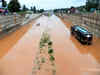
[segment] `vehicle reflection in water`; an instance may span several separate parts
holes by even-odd
[[[9,33],[9,37],[8,35],[4,37],[1,39],[0,40],[0,59],[2,57],[11,50],[11,49],[21,38],[21,36],[22,38],[24,34],[28,31],[31,26],[32,25],[27,25],[23,27],[18,30],[17,31],[10,34]]]
[[[70,41],[71,39],[77,49],[78,51],[79,49],[79,52],[83,55],[84,55],[88,54],[86,55],[90,54],[91,55],[96,59],[97,63],[99,63],[100,65],[100,49],[99,51],[100,47],[99,45],[100,43],[100,39],[95,38],[93,41],[92,45],[82,45],[79,41],[75,39],[76,38],[72,36],[71,38],[70,36]]]

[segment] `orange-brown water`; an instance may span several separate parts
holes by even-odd
[[[31,26],[31,22],[30,24],[23,27],[18,30],[17,31],[10,34],[0,39],[0,58],[3,57],[7,52],[8,54],[8,50],[9,52],[13,46],[16,45],[16,44],[23,36],[28,30]]]
[[[0,41],[2,41],[0,44],[3,46],[0,48],[1,52],[0,52],[2,57],[3,56],[0,60],[0,75],[30,75],[32,72],[32,67],[34,67],[33,64],[34,64],[33,61],[35,59],[36,53],[38,50],[40,38],[43,31],[47,30],[50,35],[51,35],[51,39],[53,42],[53,46],[55,53],[55,55],[54,55],[56,59],[55,61],[56,65],[56,75],[100,75],[100,66],[99,68],[100,60],[100,46],[99,48],[100,40],[98,39],[94,39],[93,44],[94,45],[89,46],[85,46],[79,43],[75,38],[70,35],[70,31],[69,28],[71,23],[69,22],[64,22],[67,24],[65,25],[58,17],[54,16],[48,18],[48,17],[43,16],[37,20],[35,24],[31,24],[24,27],[19,30],[18,30],[12,34],[8,36],[7,36],[1,40]],[[50,73],[46,72],[38,72],[38,75],[50,75]],[[40,26],[36,26],[37,23],[40,23]],[[9,41],[8,43],[5,41]],[[5,43],[5,44],[2,43],[6,42]],[[18,36],[19,34],[19,38]],[[47,67],[46,65],[45,67]],[[16,41],[13,41],[14,40]]]

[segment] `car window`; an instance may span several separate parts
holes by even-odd
[[[88,33],[88,31],[80,27],[77,27],[77,29],[84,33]]]

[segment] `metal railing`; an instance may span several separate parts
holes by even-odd
[[[0,31],[3,31],[10,28],[14,27],[18,25],[22,25],[21,24],[23,21],[24,17],[23,17],[19,15],[11,15],[9,16],[0,16]]]

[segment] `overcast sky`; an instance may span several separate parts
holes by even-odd
[[[35,5],[38,9],[45,8],[43,9],[48,9],[61,8],[65,8],[73,6],[76,6],[85,5],[86,0],[20,0],[18,1],[22,4],[20,5],[24,5],[25,4],[29,9],[30,7]],[[11,0],[5,0],[9,2]]]

